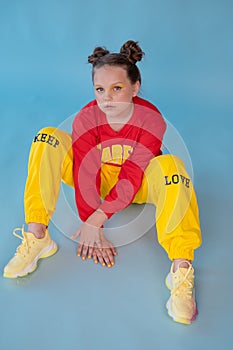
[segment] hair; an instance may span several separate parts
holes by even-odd
[[[130,40],[122,45],[119,53],[110,53],[106,48],[102,47],[96,47],[93,52],[88,58],[88,63],[92,63],[92,81],[94,78],[95,70],[106,65],[113,66],[120,66],[126,70],[128,77],[132,84],[135,84],[138,80],[141,85],[141,75],[136,63],[142,59],[144,53],[138,44],[139,43],[132,40]]]

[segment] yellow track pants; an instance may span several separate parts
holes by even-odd
[[[133,203],[150,203],[156,205],[156,223],[158,238],[159,242],[165,250],[171,260],[180,258],[194,260],[194,250],[201,245],[201,235],[198,208],[196,197],[191,180],[185,169],[183,162],[176,156],[168,154],[156,157],[151,160],[145,171],[141,186],[134,199]],[[33,141],[30,153],[28,167],[28,175],[26,183],[24,198],[25,210],[25,219],[26,223],[34,222],[41,223],[48,225],[51,218],[55,210],[60,188],[61,181],[73,187],[73,165],[72,142],[71,135],[61,130],[51,127],[47,127],[38,132]],[[101,170],[101,194],[103,198],[116,183],[120,169],[120,167],[103,164]]]

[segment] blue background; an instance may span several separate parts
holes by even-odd
[[[52,224],[50,229],[52,237],[58,242],[61,250],[52,258],[41,262],[37,271],[28,277],[15,280],[0,279],[0,349],[80,349],[133,349],[230,349],[232,337],[232,296],[233,292],[232,275],[232,214],[233,202],[232,169],[233,57],[232,37],[233,31],[232,13],[233,3],[229,0],[171,0],[119,1],[41,0],[0,0],[0,114],[1,126],[0,149],[1,222],[0,263],[1,272],[19,243],[11,234],[13,228],[21,226],[24,220],[23,205],[23,193],[27,170],[27,159],[32,138],[41,127],[49,125],[57,126],[92,99],[91,68],[87,63],[87,57],[96,45],[103,45],[112,51],[118,51],[121,45],[128,39],[138,40],[146,54],[143,62],[139,64],[143,78],[141,96],[154,102],[181,135],[189,151],[194,172],[194,180],[200,207],[200,213],[203,235],[203,245],[196,253],[195,267],[196,273],[196,291],[200,316],[192,326],[186,326],[172,322],[166,313],[165,304],[169,294],[163,282],[171,264],[156,241],[154,227],[133,243],[119,248],[116,266],[109,270],[94,265],[92,261],[83,262],[75,256],[76,245],[66,237]],[[133,209],[122,213],[122,220],[130,214]]]

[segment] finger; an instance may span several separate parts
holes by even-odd
[[[96,251],[96,249],[94,249],[93,254],[93,259],[95,264],[98,264],[98,259]]]
[[[112,245],[112,243],[105,238],[104,240],[103,238],[104,243],[102,243],[102,248],[112,249],[111,250],[113,255],[116,256],[117,256],[117,252],[116,248]]]
[[[117,255],[117,251],[115,247],[113,246],[111,242],[108,241],[106,244],[106,248],[111,249],[112,254],[115,256]]]
[[[112,252],[113,255],[116,256],[118,255],[117,251],[115,247],[111,246],[110,248]]]
[[[82,254],[82,260],[86,260],[88,250],[89,246],[85,244],[83,245]]]
[[[92,239],[92,241],[91,239],[88,245],[88,258],[92,258],[94,250],[97,245],[97,241],[96,243],[95,240]]]
[[[112,267],[115,263],[114,258],[114,256],[112,252],[111,248],[107,248],[109,249],[106,249],[106,254],[108,255],[108,259],[110,263],[109,262],[108,267]]]
[[[77,252],[77,256],[81,256],[83,245],[84,244],[80,243],[79,242]]]
[[[89,245],[88,254],[88,259],[91,259],[93,257],[94,247],[90,246]]]
[[[104,260],[102,255],[102,251],[101,251],[98,249],[96,249],[96,253],[99,261],[102,266],[106,266],[106,264]]]
[[[78,230],[77,232],[73,234],[70,238],[73,239],[77,238],[80,234],[81,230]]]
[[[95,249],[99,249],[101,251],[102,244],[100,240],[95,241],[91,240],[93,241],[90,241],[88,247],[89,245],[89,249],[88,253],[89,251],[88,258],[90,255],[90,259],[92,257],[95,250]]]
[[[110,261],[108,253],[108,249],[103,249],[102,254],[104,261],[108,267],[109,267],[113,266],[111,265],[111,261]]]

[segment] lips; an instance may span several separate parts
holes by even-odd
[[[113,105],[108,104],[103,106],[105,109],[111,109],[116,107]]]

